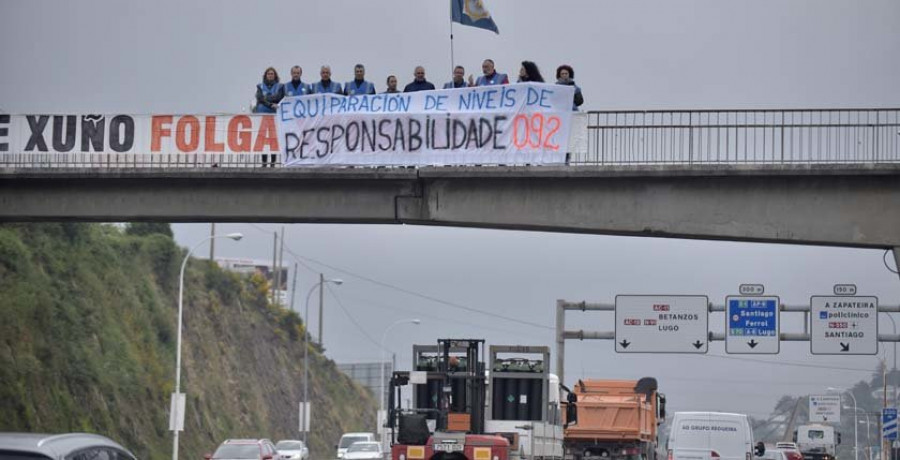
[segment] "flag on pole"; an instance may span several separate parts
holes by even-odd
[[[452,22],[456,22],[465,25],[492,31],[499,34],[498,27],[485,7],[483,0],[450,0],[451,4]]]

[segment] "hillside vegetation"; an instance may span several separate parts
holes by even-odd
[[[0,431],[61,432],[84,431],[105,434],[134,451],[141,458],[171,458],[172,436],[168,429],[169,395],[174,392],[178,279],[178,273],[185,251],[174,243],[167,225],[137,223],[126,230],[110,225],[88,224],[0,224],[0,409]],[[183,347],[182,391],[188,394],[185,427],[181,437],[180,457],[198,459],[229,437],[299,438],[297,413],[302,391],[304,325],[296,315],[266,302],[266,280],[225,272],[206,260],[191,260],[186,275]],[[373,430],[376,403],[371,395],[338,371],[315,347],[310,349],[313,432],[310,441],[313,458],[332,458],[335,439],[344,431]]]

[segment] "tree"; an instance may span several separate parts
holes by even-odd
[[[169,223],[147,222],[130,222],[126,228],[126,234],[138,236],[143,236],[153,234],[161,234],[173,239],[173,233]]]

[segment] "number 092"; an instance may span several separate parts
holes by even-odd
[[[519,114],[513,120],[513,143],[517,150],[527,149],[546,149],[552,151],[559,151],[559,146],[554,137],[562,125],[558,116],[545,116],[541,113],[534,113],[532,114]]]

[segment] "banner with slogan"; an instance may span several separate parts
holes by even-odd
[[[375,165],[558,164],[565,162],[571,122],[574,88],[570,86],[535,83],[347,97],[339,95],[323,94],[285,98],[279,105],[277,117],[280,130],[283,163],[288,166]]]
[[[0,155],[7,153],[25,154],[56,153],[165,154],[225,153],[242,154],[248,153],[277,154],[280,149],[275,115],[141,115],[119,114],[40,114],[36,115],[0,115]]]

